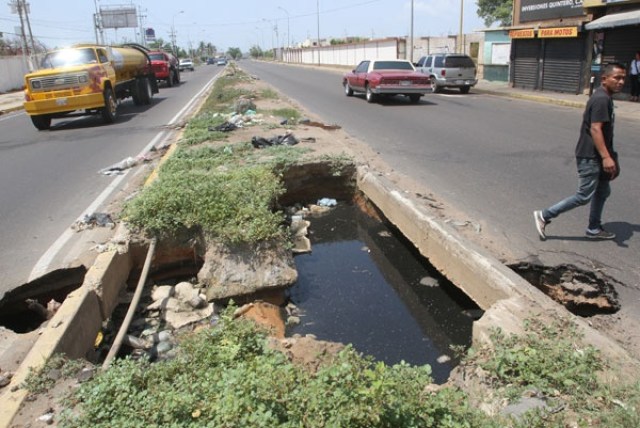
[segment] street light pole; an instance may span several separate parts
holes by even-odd
[[[184,10],[181,10],[173,15],[172,20],[171,35],[173,50],[174,56],[178,57],[176,42],[175,21],[175,17],[180,14],[184,13]]]
[[[318,60],[318,65],[322,64],[321,63],[320,56],[320,21],[319,4],[319,0],[317,0],[317,40]]]
[[[290,24],[289,12],[285,9],[282,7],[277,7],[282,10],[286,13],[287,17],[287,47],[290,47]]]
[[[459,35],[459,44],[458,53],[464,53],[463,29],[463,20],[464,4],[464,0],[461,0],[460,13]]]
[[[411,12],[410,33],[410,48],[409,52],[410,58],[409,57],[411,63],[413,63],[414,55],[414,0],[412,0],[411,3]]]

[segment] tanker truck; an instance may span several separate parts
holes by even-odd
[[[104,46],[83,44],[49,52],[43,59],[39,70],[25,75],[25,110],[38,130],[50,130],[52,118],[56,118],[92,114],[101,115],[103,122],[112,123],[116,120],[119,101],[131,97],[135,105],[147,105],[151,103],[153,94],[158,93],[158,86],[146,48],[136,44],[130,44],[119,46]]]

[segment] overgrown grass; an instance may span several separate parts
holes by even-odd
[[[273,99],[271,100],[279,99],[279,95],[277,92],[270,88],[266,88],[259,93],[259,97],[263,99]]]
[[[620,427],[640,426],[640,381],[637,374],[630,376],[627,383],[606,383],[599,376],[606,367],[598,351],[591,346],[584,345],[581,335],[573,324],[567,321],[559,321],[544,325],[540,320],[532,319],[525,321],[525,335],[505,335],[496,329],[491,336],[492,345],[470,351],[464,364],[478,365],[488,372],[492,381],[492,388],[511,401],[517,401],[527,393],[534,393],[545,397],[553,411],[540,409],[530,411],[518,420],[505,420],[503,426],[523,427],[564,427],[568,426],[603,427]]]
[[[281,108],[277,109],[274,109],[269,112],[272,115],[287,120],[289,125],[293,125],[297,124],[301,117],[301,115],[299,111],[293,108]]]
[[[337,356],[335,361],[320,368],[316,374],[289,362],[282,353],[268,349],[264,333],[257,330],[253,322],[241,320],[231,321],[231,308],[222,315],[220,327],[203,331],[183,339],[176,359],[152,364],[145,361],[120,360],[79,389],[72,402],[81,406],[74,411],[65,412],[60,427],[214,427],[413,427],[486,427],[486,417],[468,405],[464,394],[454,389],[445,388],[433,393],[424,389],[431,381],[429,366],[415,367],[404,364],[388,366],[363,357],[348,347]]]
[[[62,354],[54,354],[38,371],[30,368],[28,374],[22,386],[31,393],[38,394],[48,390],[60,379],[68,378],[76,375],[82,369],[83,365],[81,361],[68,359]]]
[[[274,210],[276,200],[285,191],[279,175],[283,168],[298,161],[305,151],[296,147],[280,146],[260,150],[254,149],[248,142],[221,147],[180,148],[159,170],[158,179],[145,189],[135,198],[126,203],[122,214],[124,219],[134,226],[155,235],[171,235],[181,230],[197,227],[207,234],[229,243],[252,243],[284,236],[282,215]]]

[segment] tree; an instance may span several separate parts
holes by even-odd
[[[495,22],[499,22],[501,26],[511,26],[512,20],[513,0],[478,0],[478,8],[477,13],[479,17],[483,18],[485,25],[490,26]]]
[[[240,49],[236,47],[234,47],[228,49],[227,54],[232,58],[236,60],[241,58],[242,57],[242,53]]]

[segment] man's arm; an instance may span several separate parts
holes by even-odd
[[[603,122],[592,122],[590,129],[591,134],[594,144],[595,148],[599,154],[602,159],[602,166],[605,172],[606,172],[612,177],[616,174],[616,167],[615,162],[608,151],[605,142],[603,131]]]

